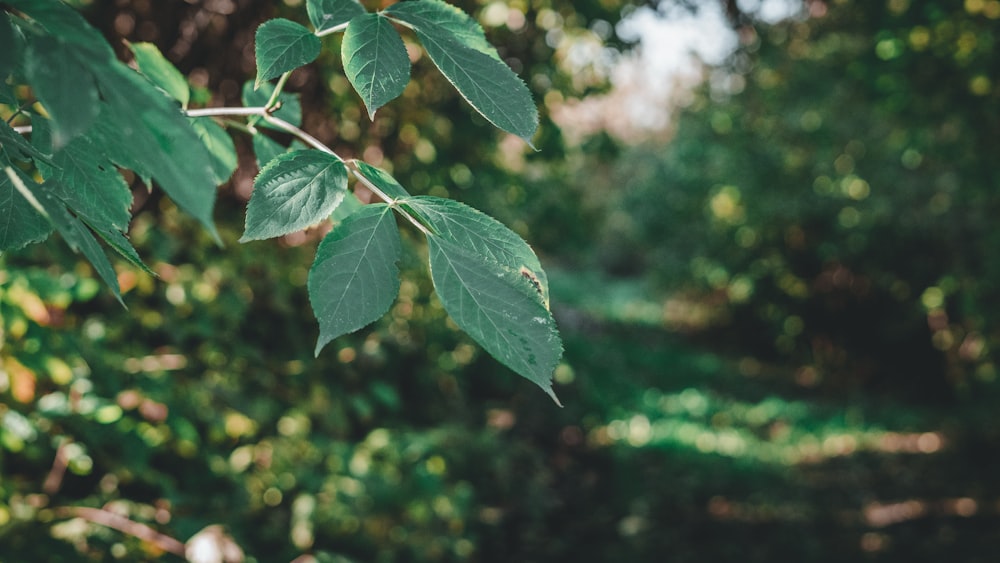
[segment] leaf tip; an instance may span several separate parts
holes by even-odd
[[[559,408],[564,408],[564,405],[560,401],[551,386],[552,385],[541,387],[546,393],[555,403]]]
[[[213,223],[209,221],[205,223],[205,226],[217,247],[222,248],[225,246],[218,231]]]
[[[321,334],[317,341],[317,343],[314,352],[314,357],[318,358],[323,349],[331,340],[331,339],[325,337]]]
[[[536,152],[540,152],[540,149],[534,144],[532,140],[535,135],[538,131],[537,127],[529,133],[521,134],[517,134],[530,148]]]

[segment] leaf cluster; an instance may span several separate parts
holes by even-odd
[[[243,87],[243,108],[189,108],[192,98],[186,78],[152,44],[130,44],[138,74],[117,60],[107,43],[74,11],[57,0],[17,0],[0,13],[0,79],[0,102],[10,109],[9,121],[0,125],[0,203],[4,219],[0,229],[0,251],[16,250],[57,230],[72,248],[84,254],[120,300],[121,292],[116,273],[98,240],[102,240],[138,268],[146,268],[127,238],[133,194],[119,169],[126,169],[147,188],[155,183],[180,207],[198,219],[218,241],[212,219],[216,187],[230,178],[239,164],[229,131],[249,132],[260,168],[248,206],[242,242],[281,237],[335,218],[335,226],[320,245],[309,278],[309,296],[321,329],[315,353],[336,337],[360,329],[385,314],[398,293],[400,246],[396,215],[427,236],[436,291],[452,319],[496,358],[552,395],[550,379],[562,352],[558,333],[548,307],[548,287],[538,259],[523,240],[500,223],[458,202],[411,195],[387,172],[356,160],[346,161],[300,128],[302,111],[297,97],[283,90],[291,73],[318,58],[326,35],[344,32],[341,51],[345,74],[374,119],[376,111],[402,93],[410,79],[410,56],[399,28],[411,29],[438,69],[474,109],[493,124],[530,142],[539,122],[528,87],[503,62],[476,21],[457,8],[439,0],[400,3],[371,14],[354,0],[310,0],[306,7],[312,29],[283,17],[264,22],[255,33],[257,77]],[[376,203],[364,205],[350,193],[349,176],[375,194]],[[286,147],[262,132],[267,128],[291,134],[305,146]],[[230,118],[247,117],[245,125]]]

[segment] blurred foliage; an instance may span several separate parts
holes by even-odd
[[[665,286],[691,292],[693,300],[716,305],[725,313],[713,319],[736,349],[804,366],[813,384],[849,391],[867,389],[934,401],[959,393],[973,393],[995,379],[994,351],[1000,343],[1000,319],[994,312],[1000,264],[995,257],[998,176],[992,156],[1000,148],[994,131],[1000,126],[1000,89],[995,81],[1000,62],[994,48],[998,9],[994,2],[838,2],[813,5],[816,18],[759,27],[727,68],[712,70],[709,83],[676,120],[674,138],[667,147],[652,144],[627,151],[611,173],[621,185],[610,197],[599,245],[605,270],[621,276],[653,271]]]
[[[54,243],[4,257],[0,271],[0,561],[178,561],[154,543],[80,518],[71,507],[101,508],[184,541],[208,525],[221,524],[253,561],[455,561],[903,561],[991,561],[997,550],[998,451],[991,363],[999,328],[989,305],[997,289],[996,230],[989,221],[997,178],[988,156],[997,150],[997,62],[991,48],[1000,2],[830,2],[823,17],[756,27],[756,33],[679,116],[671,142],[624,148],[603,135],[571,147],[547,117],[549,104],[609,87],[562,64],[574,41],[600,38],[598,20],[615,23],[621,2],[465,2],[542,101],[541,153],[509,144],[463,106],[425,61],[416,62],[413,85],[370,124],[348,91],[336,56],[311,66],[291,86],[303,95],[306,128],[341,151],[389,168],[412,192],[454,196],[503,220],[538,247],[550,272],[553,306],[565,336],[567,363],[555,373],[564,410],[498,366],[454,327],[431,295],[418,244],[407,239],[401,299],[384,319],[312,356],[316,330],[304,289],[315,232],[272,243],[237,244],[252,164],[226,188],[217,213],[225,248],[216,248],[197,225],[156,196],[143,197],[130,237],[159,278],[117,265],[128,311],[123,311],[76,258]],[[191,77],[203,100],[234,105],[253,66],[247,46],[256,23],[274,15],[304,19],[302,7],[245,1],[205,3],[93,2],[86,13],[112,37],[154,41]],[[243,163],[252,163],[246,140],[237,136]]]

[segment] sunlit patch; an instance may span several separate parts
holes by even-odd
[[[150,355],[139,358],[130,358],[126,359],[123,366],[126,371],[130,373],[146,373],[166,371],[173,371],[183,369],[187,364],[187,359],[185,355],[169,353],[168,354]]]
[[[862,514],[865,522],[868,526],[876,528],[883,528],[888,526],[929,516],[948,515],[970,518],[979,512],[979,504],[975,499],[966,497],[939,500],[915,499],[889,503],[871,502],[862,507]]]
[[[620,444],[635,448],[654,446],[672,446],[692,449],[703,454],[735,458],[753,459],[759,462],[782,465],[800,465],[820,463],[830,459],[849,457],[862,452],[876,452],[892,454],[928,455],[937,453],[946,447],[945,436],[939,432],[890,432],[880,429],[846,428],[836,417],[820,425],[811,420],[811,408],[807,403],[771,398],[755,403],[735,401],[709,394],[692,387],[676,393],[669,394],[646,392],[643,403],[658,414],[636,413],[590,429],[585,436],[590,447],[606,447]]]
[[[945,295],[941,288],[932,286],[926,289],[921,296],[921,303],[929,310],[939,308],[944,304]]]
[[[799,521],[806,520],[809,516],[809,511],[807,507],[794,503],[751,503],[735,501],[720,495],[712,497],[708,502],[706,510],[713,519],[721,521],[733,521],[751,523],[758,523],[780,521]]]
[[[436,455],[429,457],[425,463],[425,467],[430,474],[437,475],[443,475],[446,470],[446,461],[441,457]]]
[[[639,447],[648,443],[652,437],[650,421],[646,416],[640,415],[636,415],[628,422],[627,439],[628,443],[634,447]]]
[[[873,532],[869,532],[862,535],[860,543],[860,546],[863,551],[871,553],[882,551],[888,547],[889,539],[886,535]]]
[[[741,222],[744,216],[744,211],[741,201],[740,189],[735,186],[728,185],[721,188],[717,194],[712,197],[709,203],[710,210],[717,219],[731,223],[737,223]]]
[[[339,350],[337,354],[337,358],[339,362],[346,364],[353,362],[356,358],[356,352],[354,348],[348,346]]]
[[[491,409],[487,411],[487,425],[498,430],[507,430],[513,427],[516,422],[516,416],[513,411],[506,409]]]
[[[631,515],[622,519],[619,523],[619,533],[623,536],[629,537],[638,535],[639,534],[648,528],[648,521],[644,517],[637,515]]]
[[[975,515],[978,511],[978,504],[973,498],[963,497],[946,502],[946,511],[962,517],[970,517]]]
[[[920,500],[909,500],[901,502],[885,504],[874,502],[867,504],[861,512],[867,525],[880,528],[901,522],[907,521],[922,517],[927,514],[928,510],[927,504]]]
[[[236,439],[256,433],[257,429],[257,423],[245,415],[235,411],[231,411],[225,414],[224,422],[225,432],[227,436]]]
[[[991,80],[986,75],[978,75],[969,80],[969,89],[972,94],[979,96],[985,96],[990,94],[993,88]]]

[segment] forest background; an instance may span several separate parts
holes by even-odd
[[[312,356],[317,331],[305,291],[308,263],[323,230],[311,230],[269,243],[237,244],[256,165],[248,143],[236,135],[241,167],[221,191],[215,216],[224,247],[157,192],[137,200],[130,238],[158,278],[116,263],[127,311],[99,284],[90,268],[58,241],[1,256],[0,560],[145,561],[170,551],[171,542],[136,532],[146,528],[183,542],[216,524],[253,560],[382,561],[845,561],[990,561],[1000,546],[996,350],[1000,349],[1000,229],[996,228],[1000,102],[997,0],[807,1],[785,20],[764,20],[755,2],[719,2],[739,40],[732,54],[651,107],[634,95],[644,80],[613,84],[610,72],[636,48],[615,27],[638,7],[617,0],[456,2],[480,21],[505,61],[530,85],[543,116],[535,152],[474,116],[429,65],[416,61],[412,86],[370,123],[332,51],[295,75],[288,88],[302,96],[303,128],[342,152],[388,168],[413,192],[453,197],[495,216],[531,242],[550,276],[552,307],[567,349],[554,378],[564,409],[488,356],[446,319],[419,258],[423,243],[412,239],[399,301],[384,319]],[[254,75],[253,33],[261,21],[277,16],[306,21],[301,1],[78,2],[81,11],[127,60],[125,41],[152,41],[183,71],[203,102],[239,106],[242,84]],[[709,4],[665,0],[657,5],[663,18]],[[669,119],[644,128],[669,103]],[[131,524],[109,528],[106,513]]]

